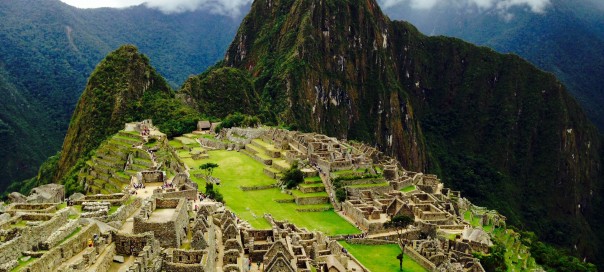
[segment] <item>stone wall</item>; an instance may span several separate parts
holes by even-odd
[[[30,272],[47,272],[56,271],[55,268],[62,264],[64,261],[69,259],[85,249],[88,245],[87,241],[93,238],[94,234],[99,234],[100,230],[96,224],[90,224],[82,229],[78,234],[70,238],[60,245],[48,251],[40,258],[34,261],[22,269],[21,271]]]
[[[436,267],[435,265],[412,248],[408,246],[407,245],[404,249],[404,253],[427,270],[430,271],[436,271]]]
[[[299,205],[307,205],[322,204],[329,203],[329,198],[326,196],[319,196],[315,197],[296,197],[295,200],[296,204]]]
[[[227,149],[227,144],[223,142],[218,141],[213,139],[203,138],[199,138],[199,142],[202,146],[207,147],[213,149]]]
[[[124,255],[128,256],[132,255],[137,256],[139,252],[141,252],[146,245],[148,240],[153,238],[154,236],[152,232],[147,232],[139,234],[125,234],[117,232],[112,232],[112,239],[115,245],[115,250],[118,255]]]
[[[128,200],[129,196],[130,195],[120,193],[119,194],[101,195],[93,195],[85,196],[84,198],[76,200],[73,200],[73,204],[76,205],[81,205],[85,202],[99,202],[97,201],[107,202],[111,203],[112,206],[119,206],[121,205]]]
[[[78,221],[79,220],[72,220],[66,224],[62,226],[50,235],[41,245],[41,249],[46,250],[50,249],[54,247],[58,244],[64,239],[76,230],[80,225]]]
[[[204,266],[201,264],[187,264],[168,262],[163,262],[162,269],[162,271],[169,272],[204,272]],[[206,270],[209,271],[214,271],[212,270]]]
[[[57,208],[58,203],[33,204],[34,203],[13,203],[6,208],[6,213],[10,214],[11,216],[15,216],[17,212],[40,213],[52,213],[56,211],[56,206]]]
[[[127,219],[128,217],[142,206],[142,199],[140,198],[135,198],[135,200],[130,203],[130,204],[119,207],[116,212],[112,214],[107,217],[106,222],[117,221],[123,221]]]
[[[95,263],[97,264],[96,269],[89,269],[88,272],[106,272],[110,271],[110,266],[113,261],[113,257],[115,256],[114,251],[115,253],[115,244],[112,243],[105,249],[106,253],[105,255],[98,259],[97,259]]]
[[[352,238],[354,239],[349,239],[346,241],[350,244],[354,244],[371,245],[380,245],[393,244],[397,244],[396,239],[383,240],[379,239],[368,239],[370,238],[365,239],[357,238]]]
[[[198,191],[195,189],[190,189],[186,190],[183,190],[171,192],[160,193],[154,194],[156,196],[162,198],[175,198],[173,199],[181,198],[185,198],[188,200],[195,200],[197,196]]]
[[[360,196],[363,191],[370,191],[374,193],[378,193],[383,194],[389,193],[392,190],[390,186],[379,186],[375,187],[364,187],[360,188],[350,187],[345,187],[347,192],[349,196]]]
[[[240,186],[240,189],[243,191],[248,191],[263,190],[275,188],[278,186],[275,184],[270,184],[272,185],[256,186]]]
[[[183,250],[175,249],[174,251],[173,249],[173,254],[172,258],[173,262],[183,264],[197,264],[201,263],[202,260],[204,255],[205,255],[205,251],[201,250]]]
[[[156,237],[161,237],[160,242],[163,247],[174,247],[179,248],[182,240],[186,235],[186,228],[188,225],[188,213],[186,201],[185,199],[175,199],[155,198],[155,209],[161,208],[168,209],[175,209],[169,220],[166,222],[149,222],[147,218],[139,215],[134,217],[134,224],[133,229],[135,234],[151,231],[155,234]]]
[[[0,245],[0,263],[2,266],[13,263],[8,267],[2,267],[9,271],[14,267],[11,266],[15,266],[18,264],[14,262],[21,256],[21,252],[25,251],[29,249],[27,241],[28,239],[23,236],[19,236],[10,241]]]

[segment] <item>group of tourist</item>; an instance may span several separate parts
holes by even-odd
[[[162,185],[162,190],[168,189],[170,188],[174,188],[174,185],[171,183],[167,183],[167,182]]]
[[[142,183],[134,183],[133,187],[135,188],[133,189],[145,189],[145,185]]]
[[[366,238],[368,234],[367,232],[362,232],[364,233],[353,235],[347,235],[345,236],[345,240],[354,239],[361,239]]]
[[[150,134],[150,132],[149,128],[145,127],[144,126],[141,130],[141,136],[149,136]]]

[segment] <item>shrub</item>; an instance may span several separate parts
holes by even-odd
[[[301,170],[299,170],[297,164],[294,164],[290,169],[285,172],[283,176],[282,181],[285,185],[287,189],[291,189],[294,188],[304,181],[304,176]]]

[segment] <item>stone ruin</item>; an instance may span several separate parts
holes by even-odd
[[[36,187],[32,189],[29,196],[25,196],[17,192],[13,192],[9,194],[8,198],[11,203],[58,203],[62,202],[65,198],[65,190],[63,185],[55,184],[48,184]]]

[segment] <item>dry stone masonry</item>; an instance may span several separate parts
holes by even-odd
[[[404,170],[396,160],[371,147],[358,142],[341,140],[314,133],[304,133],[272,128],[240,128],[222,129],[219,134],[214,134],[215,123],[200,120],[197,130],[180,138],[183,146],[170,146],[165,136],[155,128],[150,119],[146,121],[126,124],[125,129],[104,143],[79,176],[81,182],[86,185],[87,195],[73,195],[66,199],[61,185],[47,185],[36,188],[29,197],[12,193],[9,205],[2,203],[0,211],[0,271],[126,271],[130,272],[167,271],[263,271],[280,272],[341,271],[369,271],[355,257],[349,254],[337,240],[345,239],[348,243],[372,245],[395,244],[416,262],[429,271],[484,271],[480,263],[472,254],[476,252],[488,253],[492,245],[490,229],[505,228],[506,218],[497,213],[474,205],[458,192],[444,187],[437,176]],[[276,220],[269,214],[263,215],[271,228],[256,230],[222,204],[208,199],[200,201],[198,187],[179,155],[187,152],[194,161],[211,157],[211,149],[221,149],[244,153],[262,164],[266,175],[276,180],[295,163],[309,179],[294,190],[283,190],[293,195],[293,199],[278,200],[297,204],[299,211],[322,211],[333,207],[339,214],[357,226],[363,234],[330,237],[320,232],[306,230],[288,222]],[[397,214],[412,217],[415,221],[400,233],[383,226]],[[274,185],[240,187],[243,192],[279,187],[277,180]]]

